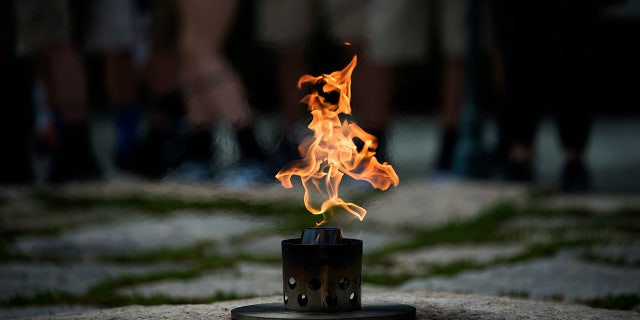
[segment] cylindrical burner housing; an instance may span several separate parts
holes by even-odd
[[[335,312],[361,310],[362,240],[338,237],[339,242],[320,244],[303,244],[304,232],[302,238],[282,240],[283,276],[284,304],[286,310]],[[326,230],[319,233],[327,234]]]

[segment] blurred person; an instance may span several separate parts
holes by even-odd
[[[43,84],[46,92],[47,100],[55,115],[56,129],[56,143],[51,160],[48,181],[55,183],[99,178],[101,173],[97,165],[90,140],[90,130],[87,89],[87,80],[82,59],[71,39],[72,27],[72,15],[69,1],[26,0],[28,1],[14,1],[15,9],[18,53],[27,57],[33,62],[37,76]]]
[[[353,74],[353,116],[361,127],[378,138],[379,143],[376,155],[379,161],[386,161],[386,137],[392,105],[394,75],[393,64],[420,58],[424,52],[426,44],[426,37],[421,37],[426,26],[422,15],[425,10],[419,9],[424,5],[423,1],[404,0],[400,1],[348,1],[340,0],[324,1],[273,1],[265,0],[258,3],[258,35],[261,40],[274,46],[277,52],[277,78],[280,101],[278,105],[281,124],[282,138],[278,148],[281,164],[299,157],[296,150],[301,139],[299,127],[305,108],[300,105],[302,93],[294,87],[299,77],[309,73],[307,61],[310,37],[319,32],[327,34],[334,43],[350,43],[345,52],[359,54],[358,64]]]
[[[137,9],[133,0],[93,0],[84,2],[87,7],[85,12],[85,46],[87,51],[101,55],[103,59],[104,87],[107,99],[113,114],[116,140],[115,151],[117,164],[124,168],[138,140],[141,123],[141,114],[140,107],[137,101],[138,73],[134,65],[132,57],[136,39],[136,21]]]
[[[240,168],[232,174],[239,175],[254,175],[246,179],[261,179],[261,166],[268,159],[261,145],[257,142],[254,130],[254,116],[241,79],[225,56],[223,49],[232,22],[235,17],[238,4],[237,0],[210,1],[206,0],[176,0],[180,20],[177,44],[178,60],[178,81],[186,104],[189,138],[186,147],[185,162],[182,169],[206,172],[211,167],[212,149],[212,141],[211,129],[216,120],[221,119],[230,124],[233,128],[240,152]]]
[[[213,126],[219,119],[229,123],[233,128],[240,151],[240,162],[234,170],[225,170],[229,174],[245,174],[247,180],[260,179],[262,163],[266,160],[265,152],[256,139],[254,132],[254,116],[241,79],[228,61],[223,51],[229,29],[236,15],[238,1],[205,1],[160,0],[143,2],[143,10],[150,14],[149,49],[146,59],[142,86],[147,96],[146,122],[148,127],[145,136],[134,148],[128,163],[128,171],[153,179],[167,178],[193,182],[222,178],[214,172]]]
[[[467,0],[443,0],[435,2],[436,17],[440,44],[443,56],[443,70],[439,121],[440,125],[440,146],[435,166],[438,175],[448,175],[452,173],[467,175],[473,177],[480,177],[487,174],[488,169],[486,161],[478,161],[482,155],[466,155],[475,157],[476,164],[460,163],[470,161],[470,159],[453,159],[465,152],[477,152],[484,153],[481,146],[477,146],[475,151],[461,149],[460,138],[469,139],[468,136],[461,137],[460,126],[469,126],[469,122],[461,118],[461,114],[469,112],[468,108],[481,109],[486,109],[491,95],[496,89],[494,76],[499,76],[497,69],[499,65],[497,57],[493,49],[489,25],[491,20],[489,3],[485,1]],[[481,123],[481,118],[473,120]],[[467,136],[469,128],[464,128]],[[467,109],[461,110],[463,104]],[[476,117],[480,117],[479,113],[475,113]]]
[[[395,79],[394,67],[400,64],[411,63],[424,60],[428,51],[427,2],[419,0],[403,0],[397,1],[371,0],[364,19],[362,54],[364,59],[363,69],[360,74],[354,73],[354,114],[358,119],[362,119],[363,128],[368,130],[379,139],[380,153],[377,157],[381,162],[386,161],[387,147],[386,137],[393,106],[393,99]],[[355,86],[356,81],[361,83]]]
[[[121,170],[149,179],[160,179],[164,177],[169,169],[177,167],[181,164],[184,154],[183,147],[184,139],[181,135],[181,128],[185,113],[183,100],[179,89],[178,78],[178,56],[176,46],[178,35],[178,17],[176,3],[172,0],[157,0],[153,1],[138,1],[139,38],[135,45],[136,59],[141,68],[140,84],[138,89],[141,95],[143,122],[147,127],[129,152],[120,154],[118,158],[118,165]]]
[[[540,91],[548,92],[548,100],[556,117],[563,153],[563,161],[560,182],[561,190],[567,192],[588,192],[591,183],[585,157],[590,129],[592,107],[588,69],[590,58],[590,34],[592,30],[597,1],[580,2],[576,1],[509,1],[493,0],[496,36],[504,68],[505,106],[501,121],[500,136],[506,149],[508,160],[504,175],[508,181],[532,182],[535,178],[533,142],[540,113]],[[541,78],[541,71],[546,72]]]

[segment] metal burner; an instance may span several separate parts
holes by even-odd
[[[414,307],[401,304],[361,304],[362,241],[357,239],[342,238],[342,231],[337,228],[308,228],[303,231],[301,237],[282,241],[283,276],[283,304],[277,303],[250,305],[231,310],[232,319],[370,319],[414,319],[416,310]]]
[[[331,312],[360,310],[361,304],[361,284],[362,240],[330,237],[326,239],[339,239],[340,243],[328,244],[304,244],[304,239],[322,239],[311,236],[305,236],[303,231],[303,237],[299,239],[290,239],[282,241],[284,309],[288,310],[303,311],[318,311]],[[323,231],[317,235],[328,233]]]

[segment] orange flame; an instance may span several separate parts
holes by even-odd
[[[309,137],[303,141],[299,147],[300,154],[305,158],[290,162],[281,169],[276,176],[285,188],[292,188],[291,177],[295,175],[300,177],[305,190],[304,201],[307,210],[316,215],[325,213],[334,206],[339,206],[363,221],[367,211],[358,205],[342,200],[338,194],[339,185],[345,173],[355,179],[368,181],[375,189],[386,190],[392,185],[397,186],[399,179],[392,166],[387,163],[380,164],[374,156],[378,144],[377,139],[354,123],[347,120],[340,122],[339,114],[351,114],[351,75],[357,63],[356,55],[343,70],[319,76],[303,75],[298,82],[299,89],[304,84],[321,85],[324,93],[338,93],[338,102],[329,101],[316,90],[304,97],[302,102],[307,104],[313,118],[308,126],[314,133],[313,137]],[[319,207],[314,207],[311,203],[310,190],[315,190],[325,199]],[[364,146],[358,151],[353,139],[360,139]],[[316,225],[324,224],[324,220]]]

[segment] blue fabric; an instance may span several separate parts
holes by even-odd
[[[138,141],[139,135],[139,130],[141,119],[141,114],[140,110],[136,105],[131,104],[119,105],[114,107],[115,112],[114,116],[115,120],[117,145],[117,155],[125,155],[130,153],[133,149]]]

